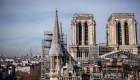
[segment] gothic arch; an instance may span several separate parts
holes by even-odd
[[[86,20],[84,23],[84,25],[85,29],[84,27],[85,35],[85,39],[84,37],[85,41],[85,45],[88,45],[88,36],[89,38],[88,33],[88,24]]]
[[[125,35],[124,33],[125,39],[125,45],[129,45],[129,29],[128,22],[126,20],[124,23],[124,29]]]
[[[122,45],[122,33],[121,26],[121,22],[119,20],[119,23],[118,21],[116,25],[117,29],[117,35],[118,41],[118,45]]]
[[[76,29],[76,35],[77,39],[75,40],[77,40],[77,44],[81,45],[82,41],[82,26],[81,22],[77,22]]]

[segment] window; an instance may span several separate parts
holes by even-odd
[[[80,51],[80,56],[78,57],[82,57],[82,51]]]
[[[81,23],[80,21],[77,25],[77,31],[76,29],[77,33],[77,41],[79,44],[80,46],[82,42],[82,28]]]
[[[77,51],[77,57],[80,57],[79,51]]]
[[[77,51],[77,57],[82,57],[82,51]]]
[[[117,23],[118,35],[118,44],[121,45],[122,45],[122,33],[121,26],[120,22]]]
[[[129,45],[129,34],[128,23],[126,21],[124,25],[125,31],[125,44],[128,45]]]
[[[79,23],[77,23],[76,26],[76,43],[79,44],[79,36],[78,38],[79,34]]]
[[[88,26],[87,22],[84,23],[85,31],[85,45],[88,45]]]
[[[52,69],[56,69],[57,65],[56,67],[57,63],[57,58],[58,57],[54,56],[54,65],[53,63],[54,68]]]
[[[87,73],[90,73],[90,69],[91,68],[87,67]]]
[[[88,57],[88,51],[85,51],[85,57]]]

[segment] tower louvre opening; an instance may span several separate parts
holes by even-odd
[[[88,26],[87,22],[84,23],[85,31],[85,45],[88,45]]]
[[[125,29],[125,45],[129,45],[129,34],[128,23],[126,21],[124,25]]]
[[[122,33],[121,26],[120,22],[117,23],[118,33],[118,44],[121,45],[122,45]]]

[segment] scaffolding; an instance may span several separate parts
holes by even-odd
[[[86,61],[82,63],[79,64],[77,60],[76,62],[67,50],[67,36],[62,33],[64,32],[61,32],[60,35],[60,41],[59,41],[61,46],[62,52],[63,50],[63,55],[62,59],[63,63],[63,67],[66,66],[66,63],[70,63],[68,64],[72,66],[71,67],[67,69],[69,69],[73,67],[76,73],[70,73],[73,74],[72,76],[67,75],[59,76],[58,76],[60,80],[140,80],[140,56],[131,54],[131,53],[123,51],[116,51],[112,52],[113,49],[112,48],[97,46],[89,46],[89,54],[88,61]],[[50,66],[49,57],[48,55],[51,45],[53,33],[49,31],[45,31],[44,34],[44,38],[42,41],[42,51],[43,51],[42,55],[41,72],[41,80],[49,80]],[[121,54],[127,55],[129,57],[127,58],[122,58]],[[99,56],[104,56],[103,55],[107,57],[101,57]],[[72,70],[69,71],[72,72],[74,71]],[[69,72],[67,72],[63,74],[69,73]],[[111,51],[111,53],[107,54]],[[119,57],[116,56],[119,55]],[[109,61],[108,59],[109,57]],[[75,74],[77,75],[73,75]]]
[[[131,55],[131,57],[123,59],[117,59],[113,58],[110,60],[109,60],[105,58],[103,59],[102,57],[102,61],[100,61],[98,65],[100,66],[100,68],[102,75],[101,75],[103,80],[140,80],[140,66],[139,68],[140,64],[140,58],[135,55],[136,56],[132,55],[134,56]]]
[[[44,31],[44,37],[42,41],[42,55],[41,68],[41,80],[49,80],[49,77],[47,73],[51,72],[49,70],[50,66],[48,65],[50,65],[49,60],[49,55],[48,57],[49,51],[51,46],[52,38],[53,35],[51,31]]]
[[[41,80],[49,80],[50,78],[49,79],[50,67],[49,53],[51,46],[52,39],[53,33],[50,31],[44,31],[44,37],[42,41],[42,54],[41,69]],[[63,52],[65,57],[67,55],[67,38],[66,34],[65,34],[61,32],[60,37],[60,42],[59,40],[61,47],[61,48]],[[66,57],[65,58],[64,56],[63,61],[68,61],[66,59],[68,58]]]

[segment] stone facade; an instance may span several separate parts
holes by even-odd
[[[96,31],[95,26],[96,24],[94,18],[92,14],[75,14],[72,21],[71,25],[72,33],[72,40],[70,48],[70,52],[66,51],[64,51],[65,49],[64,44],[62,43],[60,34],[62,32],[60,28],[60,33],[59,32],[58,15],[56,10],[55,23],[54,30],[52,39],[51,46],[48,56],[49,56],[49,63],[50,67],[49,69],[49,73],[44,73],[48,75],[49,75],[49,80],[117,80],[123,80],[127,78],[129,79],[131,77],[128,75],[131,75],[135,78],[129,80],[139,80],[140,78],[139,73],[140,75],[139,65],[140,59],[138,55],[137,55],[140,49],[137,42],[137,36],[136,21],[133,13],[118,13],[112,14],[108,21],[106,29],[107,29],[107,44],[96,44]],[[40,79],[43,80],[48,80],[46,79]],[[135,74],[130,74],[133,73]]]
[[[51,46],[49,54],[50,64],[50,80],[59,80],[58,76],[59,76],[62,66],[61,67],[62,61],[62,56],[63,54],[62,53],[60,41],[60,36],[59,29],[58,18],[57,9],[56,11],[55,17],[54,30],[52,40]]]
[[[113,47],[115,49],[113,50],[125,51],[130,52],[134,54],[138,54],[138,49],[137,34],[137,25],[134,15],[134,13],[114,13],[109,17],[108,22],[106,28],[107,40],[107,44],[109,47]]]
[[[77,60],[81,61],[88,60],[89,56],[89,47],[97,45],[96,44],[96,35],[95,26],[96,24],[94,18],[92,14],[75,14],[72,21],[71,25],[72,33],[72,39],[71,50],[71,54],[74,59]]]

